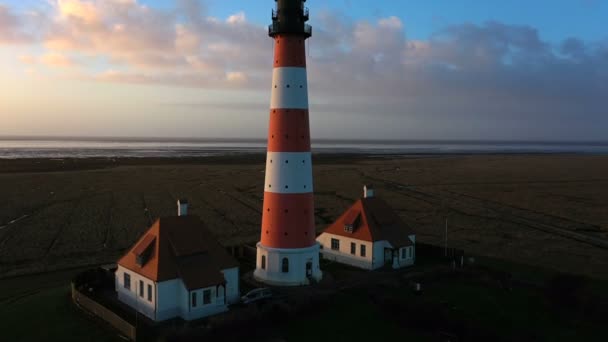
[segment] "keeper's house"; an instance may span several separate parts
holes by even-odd
[[[321,246],[321,251],[323,258],[365,269],[376,269],[389,264],[394,269],[413,265],[415,260],[415,235],[394,210],[383,200],[374,196],[374,191],[372,187],[364,186],[364,196],[356,202],[322,233],[316,238]]]
[[[228,310],[228,304],[239,302],[239,270],[237,261],[222,248],[197,216],[187,216],[187,202],[181,200],[178,204],[178,216],[158,219],[149,229],[119,261],[115,277],[115,284],[119,300],[134,308],[152,320],[161,321],[177,317],[187,320],[197,319]]]

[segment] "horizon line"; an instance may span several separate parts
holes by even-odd
[[[219,142],[266,142],[268,138],[262,137],[179,137],[123,136],[74,136],[52,135],[0,135],[0,141],[16,140],[61,141],[77,141],[100,142],[108,142],[112,141],[121,142],[208,142],[212,141]],[[574,144],[597,145],[608,145],[608,140],[566,140],[544,139],[516,139],[512,140],[502,139],[370,139],[328,138],[318,137],[311,140],[320,142],[351,143],[355,142],[387,144],[414,143],[449,143],[472,144],[481,143],[486,144],[490,143],[541,144]]]

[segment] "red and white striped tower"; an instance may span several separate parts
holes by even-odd
[[[319,246],[315,239],[312,169],[309,124],[305,40],[311,36],[311,28],[308,24],[308,9],[304,7],[305,0],[277,0],[277,9],[272,12],[273,23],[269,28],[269,35],[275,40],[273,76],[272,80],[270,114],[261,235],[261,239],[257,246],[257,261],[254,277],[263,282],[275,285],[302,285],[309,284],[311,280],[321,280],[322,274],[319,265]]]

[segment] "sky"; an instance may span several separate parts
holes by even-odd
[[[608,112],[605,98],[608,93],[608,0],[473,1],[423,0],[308,0],[314,34],[307,44],[311,130],[312,138],[365,139],[563,140],[581,141],[608,140]],[[274,0],[31,0],[0,1],[0,136],[13,135],[113,136],[128,137],[264,138],[268,123],[273,41],[266,34]]]

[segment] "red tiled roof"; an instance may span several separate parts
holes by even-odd
[[[415,234],[392,208],[382,199],[376,197],[360,198],[333,223],[325,229],[325,233],[348,237],[359,240],[373,242],[386,240],[394,247],[400,247],[409,246],[413,244],[408,236]],[[360,215],[360,221],[354,228],[352,233],[344,230],[345,225],[350,225],[354,223]]]
[[[238,266],[238,262],[224,250],[206,228],[202,221],[196,216],[177,216],[158,219],[123,257],[119,259],[118,264],[145,277],[158,282],[180,278],[189,290],[201,288],[224,283],[224,277],[221,270]],[[137,255],[145,251],[151,245],[153,250],[142,267],[137,264]]]
[[[139,255],[143,254],[148,248],[154,242],[156,238],[153,234],[148,234],[144,236],[144,237],[140,242],[136,244],[132,251],[136,256]]]

